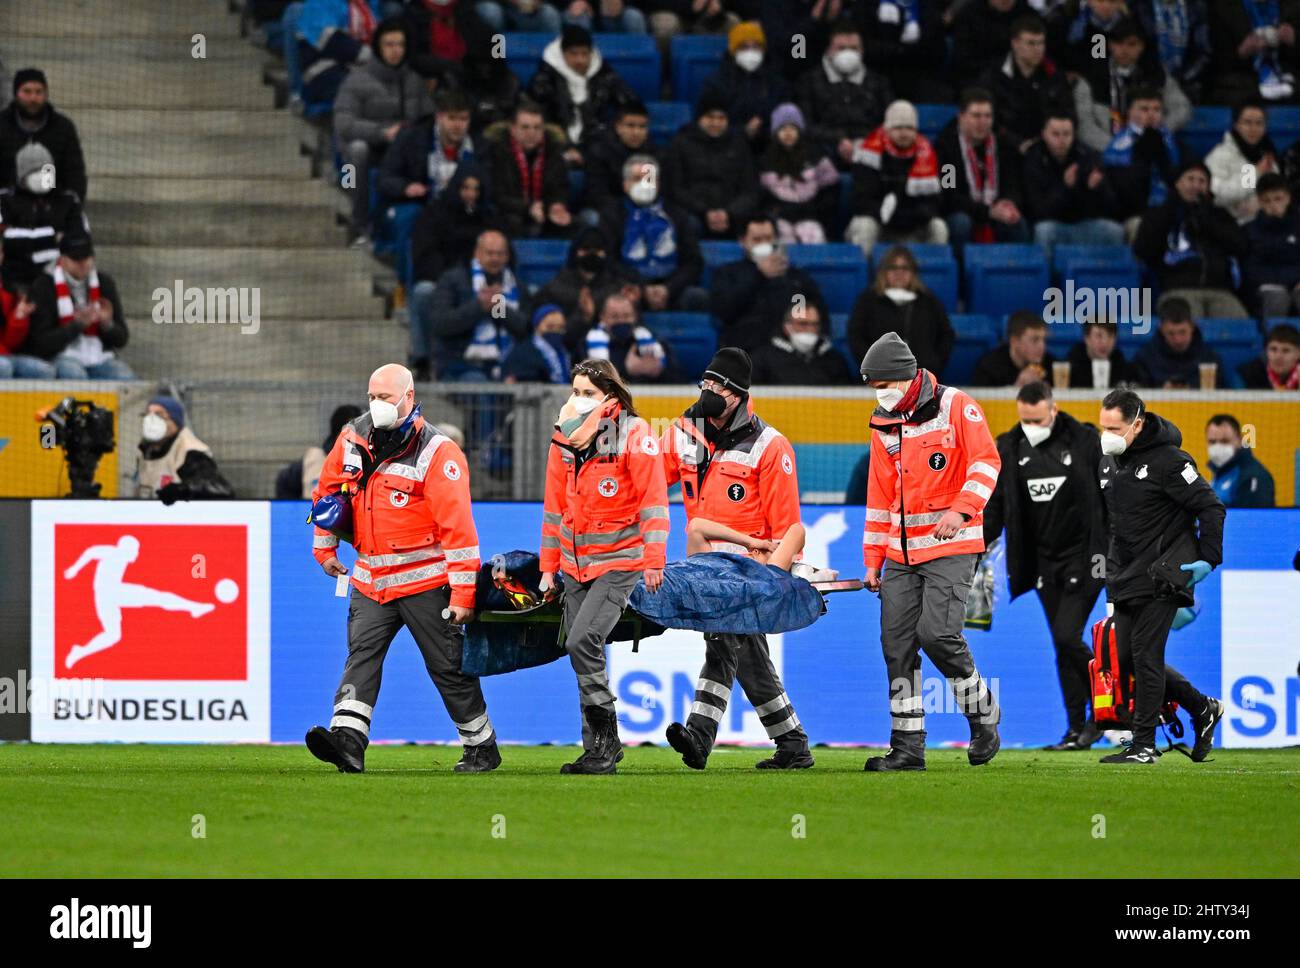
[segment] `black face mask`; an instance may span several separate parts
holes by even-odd
[[[701,415],[707,418],[717,418],[722,416],[727,407],[727,400],[721,395],[711,390],[706,389],[701,392],[699,400],[699,408]]]
[[[596,274],[600,273],[605,265],[605,256],[599,253],[594,252],[580,253],[576,261],[578,267],[582,270],[589,273]]]

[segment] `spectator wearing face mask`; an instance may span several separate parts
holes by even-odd
[[[5,282],[12,292],[25,291],[59,256],[59,239],[71,234],[85,234],[88,230],[79,196],[73,190],[58,187],[59,175],[49,151],[40,143],[31,143],[19,149],[15,165],[20,179],[15,188],[0,189],[0,231],[3,235]]]
[[[765,195],[766,208],[776,216],[779,237],[784,244],[825,244],[826,226],[834,217],[839,191],[839,175],[830,159],[820,146],[804,138],[804,118],[796,105],[788,103],[778,106],[772,115],[772,136],[761,158],[759,181]]]
[[[894,332],[901,338],[916,358],[920,367],[937,375],[943,373],[955,340],[955,333],[944,305],[925,285],[920,278],[916,261],[910,250],[902,246],[892,246],[882,258],[873,284],[858,296],[848,322],[848,336],[851,358],[862,359],[868,348],[887,333]]]
[[[1216,414],[1207,421],[1206,437],[1208,464],[1213,476],[1212,485],[1218,497],[1226,508],[1270,508],[1276,506],[1273,476],[1243,443],[1241,425],[1231,414]]]
[[[821,290],[811,275],[804,270],[791,265],[788,256],[777,244],[777,233],[773,219],[765,215],[752,215],[746,221],[738,240],[745,251],[743,259],[717,267],[712,278],[710,307],[713,317],[720,324],[719,345],[735,347],[749,351],[761,346],[777,331],[788,309],[797,305],[816,305],[820,320],[828,317]]]
[[[534,294],[535,304],[556,304],[567,319],[567,346],[571,355],[580,356],[584,351],[583,341],[588,330],[597,322],[599,309],[607,295],[617,292],[627,297],[635,306],[639,305],[642,295],[640,286],[634,274],[620,263],[618,259],[610,257],[611,247],[604,234],[598,228],[590,227],[580,230],[570,245],[565,264],[556,275]]]
[[[734,238],[741,220],[757,208],[759,192],[754,156],[746,139],[734,129],[727,116],[727,105],[721,95],[706,90],[697,101],[694,123],[685,127],[673,140],[666,160],[668,200],[691,214],[696,220],[700,237],[712,239]]]
[[[796,83],[795,98],[806,121],[805,137],[821,146],[840,167],[847,170],[852,160],[855,145],[881,125],[887,105],[892,101],[889,79],[863,63],[863,40],[852,20],[839,21],[832,29],[826,52],[818,65],[805,71]]]
[[[611,242],[622,266],[633,274],[642,289],[644,308],[652,312],[672,310],[703,311],[709,302],[706,291],[697,284],[704,264],[688,214],[661,197],[660,165],[650,155],[632,155],[624,165],[624,195],[622,199],[606,203],[600,214],[600,230]]]
[[[532,314],[532,339],[517,341],[503,361],[501,372],[503,383],[545,383],[566,384],[569,380],[571,358],[566,344],[567,326],[563,310],[556,304],[545,304],[537,307]]]
[[[1117,347],[1118,327],[1113,323],[1102,321],[1085,322],[1083,340],[1071,347],[1067,357],[1070,367],[1070,388],[1109,389],[1124,386],[1137,386],[1142,375]]]
[[[618,293],[607,295],[601,308],[599,322],[586,335],[586,357],[591,360],[604,360],[612,363],[626,382],[665,383],[681,382],[681,376],[670,350],[665,344],[656,338],[652,331],[640,322],[635,308],[626,297]]]
[[[1290,391],[1300,390],[1300,330],[1288,323],[1278,323],[1271,328],[1267,335],[1264,355],[1243,364],[1237,369],[1246,389]]]
[[[752,359],[754,385],[832,386],[850,384],[853,376],[844,357],[825,334],[823,316],[815,304],[787,309],[780,333],[755,350]]]
[[[767,122],[777,105],[791,100],[792,94],[789,84],[778,68],[767,61],[766,54],[766,40],[762,26],[756,21],[747,21],[736,25],[728,32],[728,55],[716,72],[707,79],[701,93],[701,100],[707,99],[709,104],[725,104],[730,122],[741,132],[751,145],[763,144],[767,136]]]
[[[895,101],[886,111],[884,124],[856,146],[853,156],[854,197],[852,213],[845,235],[846,240],[859,246],[867,258],[881,239],[891,242],[906,241],[945,244],[949,237],[948,225],[940,216],[941,200],[938,156],[928,139],[917,132],[917,110],[907,101]]]
[[[180,401],[173,396],[161,395],[150,399],[142,423],[139,456],[135,478],[137,497],[150,499],[157,498],[169,505],[178,500],[234,498],[233,489],[220,472],[208,446],[199,439],[188,426],[185,411]]]
[[[43,72],[35,67],[15,71],[12,85],[13,99],[0,114],[0,189],[16,186],[20,180],[15,167],[18,152],[24,146],[34,142],[43,146],[48,152],[58,174],[58,187],[72,191],[81,199],[86,198],[87,180],[83,154],[76,126],[67,116],[56,110],[50,102],[47,81]]]

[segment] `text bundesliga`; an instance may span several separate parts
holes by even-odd
[[[85,700],[62,698],[53,701],[54,720],[161,721],[247,721],[248,717],[243,701],[238,699],[231,701],[219,698],[206,699],[194,698],[134,699],[130,698]]]

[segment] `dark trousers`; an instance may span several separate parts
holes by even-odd
[[[762,635],[711,634],[705,634],[706,656],[696,687],[695,699],[687,723],[688,727],[704,739],[707,747],[712,749],[720,721],[728,706],[734,682],[738,679],[745,694],[755,708],[768,735],[780,749],[803,751],[808,749],[808,740],[772,662],[766,638]]]
[[[1091,688],[1089,669],[1092,652],[1082,639],[1088,618],[1103,586],[1102,580],[1075,577],[1059,579],[1043,575],[1037,593],[1048,623],[1055,651],[1058,677],[1070,732],[1079,732],[1087,722],[1091,701]]]
[[[1165,663],[1166,643],[1178,605],[1171,601],[1146,598],[1114,603],[1114,626],[1121,669],[1131,669],[1135,680],[1135,692],[1133,722],[1133,741],[1135,746],[1154,746],[1160,708],[1166,702],[1176,702],[1194,716],[1203,711],[1207,700],[1180,672]]]

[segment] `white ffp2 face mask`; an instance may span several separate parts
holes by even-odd
[[[628,192],[629,197],[637,206],[645,206],[654,202],[658,194],[656,187],[652,184],[645,182],[639,181],[632,185]]]
[[[740,68],[745,71],[751,73],[759,69],[764,60],[764,51],[751,48],[737,52],[735,56],[735,61]]]
[[[1043,442],[1047,440],[1051,433],[1051,426],[1043,426],[1021,422],[1021,427],[1029,443],[1033,447],[1037,447]]]
[[[750,249],[750,255],[753,260],[757,262],[767,258],[775,252],[775,244],[767,242],[763,242],[755,245]]]
[[[892,412],[901,402],[904,396],[904,392],[898,388],[891,388],[876,389],[877,400],[879,404],[887,410]]]
[[[401,419],[398,405],[380,400],[372,400],[369,404],[369,409],[373,424],[376,428],[386,430],[396,427]],[[408,383],[407,391],[413,388],[413,383]],[[404,397],[406,391],[404,390],[402,396]]]
[[[144,439],[152,443],[162,440],[166,436],[167,426],[165,418],[155,413],[147,413],[142,420],[141,432]]]
[[[797,332],[788,334],[788,339],[796,350],[804,354],[809,354],[815,349],[819,342],[821,336],[817,333],[807,332]]]
[[[575,394],[570,397],[569,402],[577,413],[585,417],[598,406],[599,401],[591,397],[580,397]]]
[[[1225,465],[1235,456],[1236,450],[1231,444],[1223,443],[1215,443],[1207,445],[1207,454],[1210,462],[1215,465],[1221,467]]]
[[[1100,436],[1101,451],[1108,456],[1117,456],[1123,453],[1127,449],[1128,443],[1122,435],[1108,431],[1104,431]]]
[[[831,65],[842,75],[854,74],[862,65],[861,54],[855,49],[843,49],[836,52],[831,58]]]

